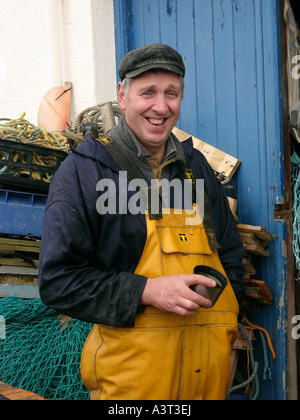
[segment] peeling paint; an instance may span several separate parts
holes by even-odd
[[[285,333],[287,330],[287,322],[285,314],[286,310],[286,296],[287,298],[286,290],[286,286],[285,281],[282,282],[282,287],[281,294],[279,298],[278,308],[280,313],[280,316],[278,317],[277,324],[277,328],[280,329],[284,330]],[[282,273],[282,275],[284,281],[285,276],[285,271],[283,268]]]
[[[282,243],[282,255],[285,261],[284,260],[284,264],[286,264],[287,254],[287,244],[285,240],[283,240]],[[285,275],[284,272],[283,275]]]
[[[283,390],[286,394],[288,386],[287,376],[287,372],[284,370],[282,373],[282,384]]]
[[[282,239],[281,246],[282,257],[284,265],[281,271],[282,278],[280,279],[282,280],[277,283],[282,285],[282,287],[280,291],[281,293],[280,294],[278,303],[279,315],[277,322],[277,326],[278,330],[279,328],[286,333],[287,333],[288,328],[286,314],[286,306],[287,292],[286,275],[287,253],[287,245],[286,240]]]
[[[285,202],[285,200],[283,196],[281,195],[282,196],[277,196],[275,201],[277,205],[283,205]]]

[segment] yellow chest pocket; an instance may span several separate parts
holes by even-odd
[[[150,278],[176,274],[191,274],[196,265],[212,265],[213,257],[217,252],[211,250],[203,222],[193,226],[186,224],[187,218],[187,214],[175,214],[171,210],[171,214],[165,214],[161,220],[150,220],[148,214],[146,214],[147,232],[147,239],[143,253],[135,272],[136,273]]]
[[[161,255],[162,275],[183,274],[192,274],[195,266],[200,264],[211,265],[213,252],[209,245],[204,227],[187,227],[157,226]]]

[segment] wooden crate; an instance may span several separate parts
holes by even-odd
[[[37,268],[39,263],[40,242],[39,240],[27,239],[12,238],[0,237],[0,265],[10,266],[25,267],[30,267]]]
[[[179,141],[183,142],[189,138],[192,137],[194,148],[198,149],[206,158],[212,169],[218,173],[223,174],[226,179],[231,179],[242,162],[236,158],[193,136],[175,127],[173,130],[173,134],[177,137]]]

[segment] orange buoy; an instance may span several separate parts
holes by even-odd
[[[43,98],[39,108],[38,117],[38,125],[44,128],[48,131],[64,131],[68,125],[70,120],[71,100],[71,88],[72,88],[70,84],[66,84],[66,86],[60,87],[54,87],[47,91]]]

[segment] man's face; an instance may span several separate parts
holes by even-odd
[[[161,148],[165,143],[176,123],[179,117],[181,103],[183,95],[182,88],[182,78],[173,73],[160,71],[154,72],[148,72],[132,80],[129,91],[125,93],[120,83],[118,88],[120,108],[125,112],[126,121],[129,127],[144,147],[151,153]]]

